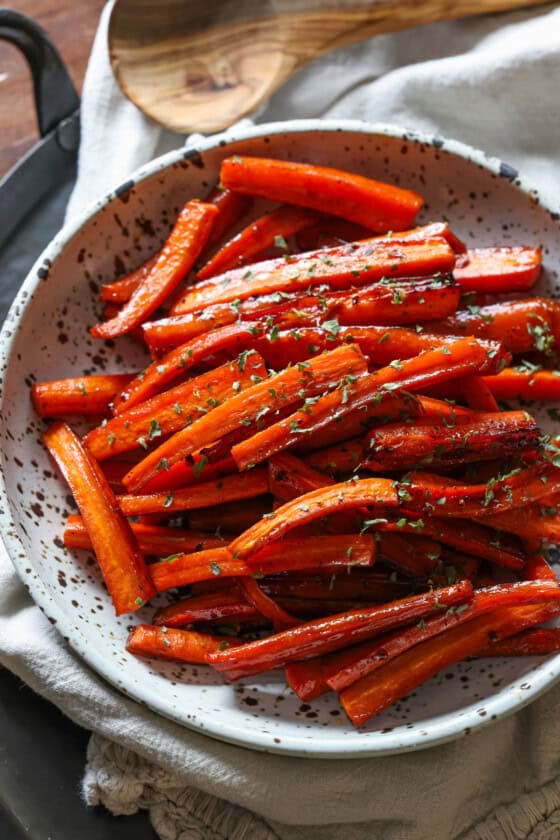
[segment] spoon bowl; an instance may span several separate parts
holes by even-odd
[[[423,24],[480,13],[494,12],[534,5],[542,0],[459,0],[453,3],[441,0],[330,0],[220,0],[159,0],[116,0],[109,26],[109,52],[115,77],[124,94],[148,116],[163,126],[179,133],[220,131],[252,112],[297,72],[321,55],[365,38]]]

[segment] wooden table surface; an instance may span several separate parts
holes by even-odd
[[[10,0],[6,0],[6,5],[32,18],[45,29],[59,50],[77,88],[80,93],[89,54],[104,0]],[[0,177],[31,147],[38,137],[33,101],[31,77],[25,61],[17,49],[7,42],[0,42]]]

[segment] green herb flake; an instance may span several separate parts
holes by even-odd
[[[157,419],[151,419],[150,422],[148,437],[150,441],[157,437],[161,436],[163,432],[159,423]]]

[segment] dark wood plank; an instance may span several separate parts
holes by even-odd
[[[77,88],[80,92],[89,54],[104,0],[87,0],[83,3],[72,0],[17,0],[9,5],[37,21],[47,32],[58,48]],[[0,42],[0,177],[35,143],[38,135],[33,103],[31,79],[26,63],[16,48],[4,42]]]

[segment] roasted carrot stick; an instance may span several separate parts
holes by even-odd
[[[521,300],[502,302],[484,306],[471,305],[439,321],[434,321],[425,327],[433,334],[446,335],[471,335],[501,342],[505,349],[517,354],[537,350],[550,355],[555,349],[557,339],[555,321],[558,316],[559,303],[545,298],[530,298]]]
[[[218,533],[233,534],[239,534],[271,512],[272,506],[272,500],[270,496],[260,496],[252,499],[205,508],[190,511],[188,515],[189,526],[192,530],[214,532],[218,528]]]
[[[158,251],[130,273],[110,283],[105,284],[101,287],[100,300],[104,302],[111,302],[121,304],[126,303],[139,286],[147,277],[155,266],[161,253]]]
[[[195,456],[177,463],[167,471],[164,470],[148,482],[143,489],[143,494],[148,494],[174,490],[214,478],[227,475],[235,472],[236,464],[230,456],[216,460],[211,460],[203,453],[199,453]],[[111,463],[105,462],[104,467]]]
[[[195,664],[206,664],[208,653],[224,649],[237,643],[235,638],[228,636],[218,636],[190,631],[151,625],[140,624],[131,631],[126,646],[128,652],[136,655]]]
[[[483,518],[483,523],[491,526],[525,538],[545,539],[554,542],[560,540],[560,494],[556,493],[545,497],[539,501],[521,508],[497,513]]]
[[[379,551],[383,558],[389,561],[392,566],[409,575],[420,578],[428,578],[441,558],[441,546],[431,538],[423,536],[419,537],[407,534],[379,532]]]
[[[355,682],[341,693],[340,700],[347,714],[355,725],[360,726],[443,669],[461,660],[474,655],[488,644],[489,639],[495,637],[504,638],[542,621],[547,607],[538,607],[505,609],[481,616],[444,632],[408,650],[373,673]]]
[[[155,264],[116,317],[93,327],[90,331],[95,338],[113,338],[128,333],[148,318],[174,290],[182,279],[191,269],[207,241],[215,218],[218,212],[214,205],[194,200],[187,203],[179,215],[171,233],[161,251]]]
[[[513,636],[491,642],[476,653],[476,658],[487,657],[518,656],[525,656],[546,655],[558,652],[560,648],[560,628],[538,628],[523,631]]]
[[[181,627],[196,622],[233,618],[249,620],[256,617],[257,613],[253,606],[245,600],[237,587],[234,587],[228,591],[221,590],[190,597],[160,609],[154,614],[153,621],[155,625],[171,627]]]
[[[300,662],[293,662],[288,664],[285,668],[285,674],[287,683],[301,700],[305,702],[314,699],[330,690],[330,688],[325,681],[322,672],[322,658],[317,658]]]
[[[362,226],[334,217],[324,217],[317,225],[299,233],[297,239],[301,251],[315,250],[321,247],[331,247],[345,242],[349,243],[371,237],[371,232]],[[402,241],[420,242],[439,237],[444,238],[458,255],[466,252],[466,247],[455,235],[450,229],[447,222],[433,222],[409,230],[383,234],[378,239],[383,238]]]
[[[268,593],[279,599],[292,598],[303,600],[312,600],[322,603],[329,601],[352,601],[362,603],[386,602],[396,600],[412,593],[413,587],[410,580],[393,580],[385,573],[377,573],[361,568],[352,570],[350,575],[344,572],[328,576],[308,572],[295,575],[266,576],[262,581],[262,585]],[[344,607],[339,607],[338,612],[342,611]]]
[[[132,449],[147,449],[150,443],[165,435],[175,432],[207,413],[230,397],[253,384],[253,377],[266,378],[268,374],[263,360],[256,352],[251,359],[251,365],[244,366],[241,372],[234,361],[203,374],[121,413],[101,426],[90,431],[85,438],[85,444],[97,460],[103,460]]]
[[[206,306],[203,310],[175,315],[143,325],[143,334],[152,354],[156,356],[211,330],[239,321],[252,320],[260,323],[264,329],[286,330],[307,326],[313,327],[326,323],[328,328],[336,322],[340,325],[403,325],[443,316],[456,310],[460,297],[460,286],[447,278],[438,278],[411,280],[405,278],[402,282],[379,283],[356,290],[330,292],[320,289],[315,291],[262,295],[253,298]]]
[[[375,558],[375,544],[371,536],[337,536],[313,537],[288,540],[273,545],[263,552],[249,565],[235,556],[222,544],[214,549],[187,554],[175,555],[148,568],[158,591],[190,584],[215,577],[250,577],[257,571],[260,576],[311,569],[329,574],[344,573],[350,568],[371,566]]]
[[[247,362],[246,350],[255,340],[250,330],[256,325],[246,324],[234,324],[201,336],[190,342],[177,348],[159,361],[152,364],[138,375],[121,393],[115,401],[114,413],[117,414],[152,397],[170,383],[187,372],[191,368],[205,359],[225,350],[232,355],[239,351],[243,352],[241,367]]]
[[[535,447],[539,440],[539,430],[534,419],[524,411],[481,413],[475,420],[465,421],[451,428],[449,422],[436,423],[433,419],[417,421],[411,424],[396,423],[380,427],[370,433],[366,442],[364,465],[374,471],[387,471],[430,465],[435,469],[439,466],[447,466],[511,456],[522,450]]]
[[[34,384],[31,388],[31,397],[36,411],[43,418],[59,417],[67,415],[100,415],[107,412],[111,402],[123,388],[134,378],[134,374],[106,374],[102,375],[75,377]]]
[[[336,484],[310,492],[287,503],[278,509],[269,517],[257,523],[231,543],[231,552],[245,559],[296,527],[311,522],[328,514],[367,505],[393,507],[398,504],[397,492],[393,482],[386,479],[371,478],[351,483]]]
[[[223,546],[223,540],[213,536],[195,533],[187,530],[139,523],[131,523],[132,530],[137,540],[141,552],[146,555],[167,556],[176,553],[189,553],[201,550]],[[92,549],[92,544],[82,516],[69,515],[64,533],[64,545],[69,548]]]
[[[401,325],[416,324],[455,311],[460,298],[460,287],[446,278],[397,283],[380,283],[360,289],[301,296],[293,305],[284,303],[268,308],[268,312],[259,315],[252,306],[247,314],[252,318],[263,320],[265,325],[273,325],[282,330],[332,323],[334,318],[339,325],[353,326],[358,325]],[[239,306],[239,312],[242,319],[246,317],[244,310],[249,307]]]
[[[302,436],[331,424],[334,418],[341,417],[353,410],[380,400],[386,392],[400,387],[409,390],[416,390],[429,381],[445,381],[455,378],[468,370],[475,372],[484,362],[486,353],[475,339],[458,339],[456,343],[445,349],[445,353],[440,349],[425,352],[414,358],[402,361],[396,360],[386,367],[356,379],[346,377],[339,387],[288,417],[232,447],[231,453],[240,470],[246,469],[301,440]]]
[[[246,264],[254,257],[262,253],[279,242],[281,248],[286,248],[285,238],[315,224],[318,217],[317,213],[307,209],[290,206],[282,206],[255,220],[222,246],[218,252],[209,260],[197,274],[198,279],[202,280],[212,276]]]
[[[250,577],[239,577],[238,584],[246,600],[265,618],[271,622],[275,631],[278,631],[299,625],[301,621],[290,614],[264,592],[261,589],[257,581]]]
[[[186,292],[173,308],[173,314],[194,312],[210,305],[243,300],[254,295],[285,293],[311,288],[327,282],[332,290],[368,285],[385,277],[389,278],[430,276],[438,272],[446,273],[452,270],[455,262],[454,252],[443,238],[418,243],[412,242],[378,242],[374,239],[350,245],[321,250],[285,258],[280,258],[254,263],[251,268],[241,267],[200,282]]]
[[[268,491],[268,478],[266,469],[262,468],[243,475],[235,474],[174,491],[144,495],[126,495],[118,497],[119,506],[126,516],[133,516],[152,513],[172,513],[178,511],[186,511],[225,503],[231,501],[243,499],[251,499]]]
[[[124,479],[125,485],[133,492],[137,491],[151,478],[161,470],[161,458],[169,466],[240,427],[245,423],[255,421],[269,413],[336,386],[344,376],[357,376],[367,369],[364,357],[355,345],[346,345],[295,367],[289,368],[246,389],[175,434],[131,470]]]
[[[133,611],[144,605],[155,592],[142,555],[130,526],[118,508],[117,500],[96,463],[88,454],[77,437],[67,425],[56,421],[44,434],[44,442],[71,490],[82,515],[104,579],[112,599],[117,615]]]
[[[533,503],[546,496],[560,491],[560,469],[544,460],[540,460],[528,467],[514,469],[508,475],[489,480],[486,484],[466,485],[430,473],[418,472],[409,473],[405,482],[400,485],[400,497],[407,508],[418,512],[445,517],[457,517],[477,518],[515,508],[520,508]]]
[[[443,519],[432,518],[421,521],[404,517],[392,520],[378,517],[374,519],[371,527],[383,531],[387,530],[405,533],[416,533],[432,537],[439,542],[456,550],[461,551],[517,571],[522,570],[525,562],[525,554],[520,544],[515,538],[486,527],[487,519],[483,519],[481,523],[467,520],[455,519],[450,524]]]
[[[366,607],[329,617],[328,620],[315,620],[241,646],[237,651],[217,652],[209,657],[210,664],[232,680],[278,667],[282,667],[292,661],[297,661],[333,651],[418,619],[435,610],[470,601],[472,597],[472,588],[469,582],[462,583],[433,592],[419,594],[388,604]]]
[[[521,368],[507,368],[495,375],[485,375],[483,379],[496,399],[503,400],[523,399],[528,401],[533,400],[560,400],[560,371],[542,370],[538,366],[525,363]]]
[[[326,473],[331,477],[336,478],[345,474],[351,473],[359,467],[362,460],[364,449],[364,441],[360,438],[354,438],[354,439],[340,443],[334,445],[314,452],[307,456],[306,460],[309,465],[315,469]]]
[[[212,204],[217,208],[218,212],[211,230],[207,245],[211,245],[217,242],[227,233],[229,229],[240,221],[240,220],[250,208],[252,204],[251,198],[240,193],[234,193],[221,185],[212,189],[206,198],[205,202]]]
[[[478,411],[489,412],[499,412],[499,406],[495,398],[487,384],[481,376],[471,376],[464,379],[460,384],[461,389],[465,400],[469,407]]]
[[[494,611],[497,616],[499,609],[539,604],[557,596],[554,591],[555,583],[538,581],[503,584],[475,592],[472,602],[457,610],[448,610],[417,625],[339,652],[322,660],[322,671],[324,680],[331,689],[341,691],[365,676],[374,672],[399,655],[431,638],[482,615]]]
[[[464,256],[459,257],[453,274],[464,289],[477,292],[509,292],[513,290],[523,290],[532,288],[540,275],[542,260],[540,248],[506,246],[508,247],[496,247],[469,249]]]
[[[410,191],[358,175],[329,168],[269,159],[234,156],[223,160],[220,175],[222,184],[233,191],[323,211],[327,206],[331,213],[381,233],[391,230],[403,230],[409,226],[423,203],[421,196]]]

